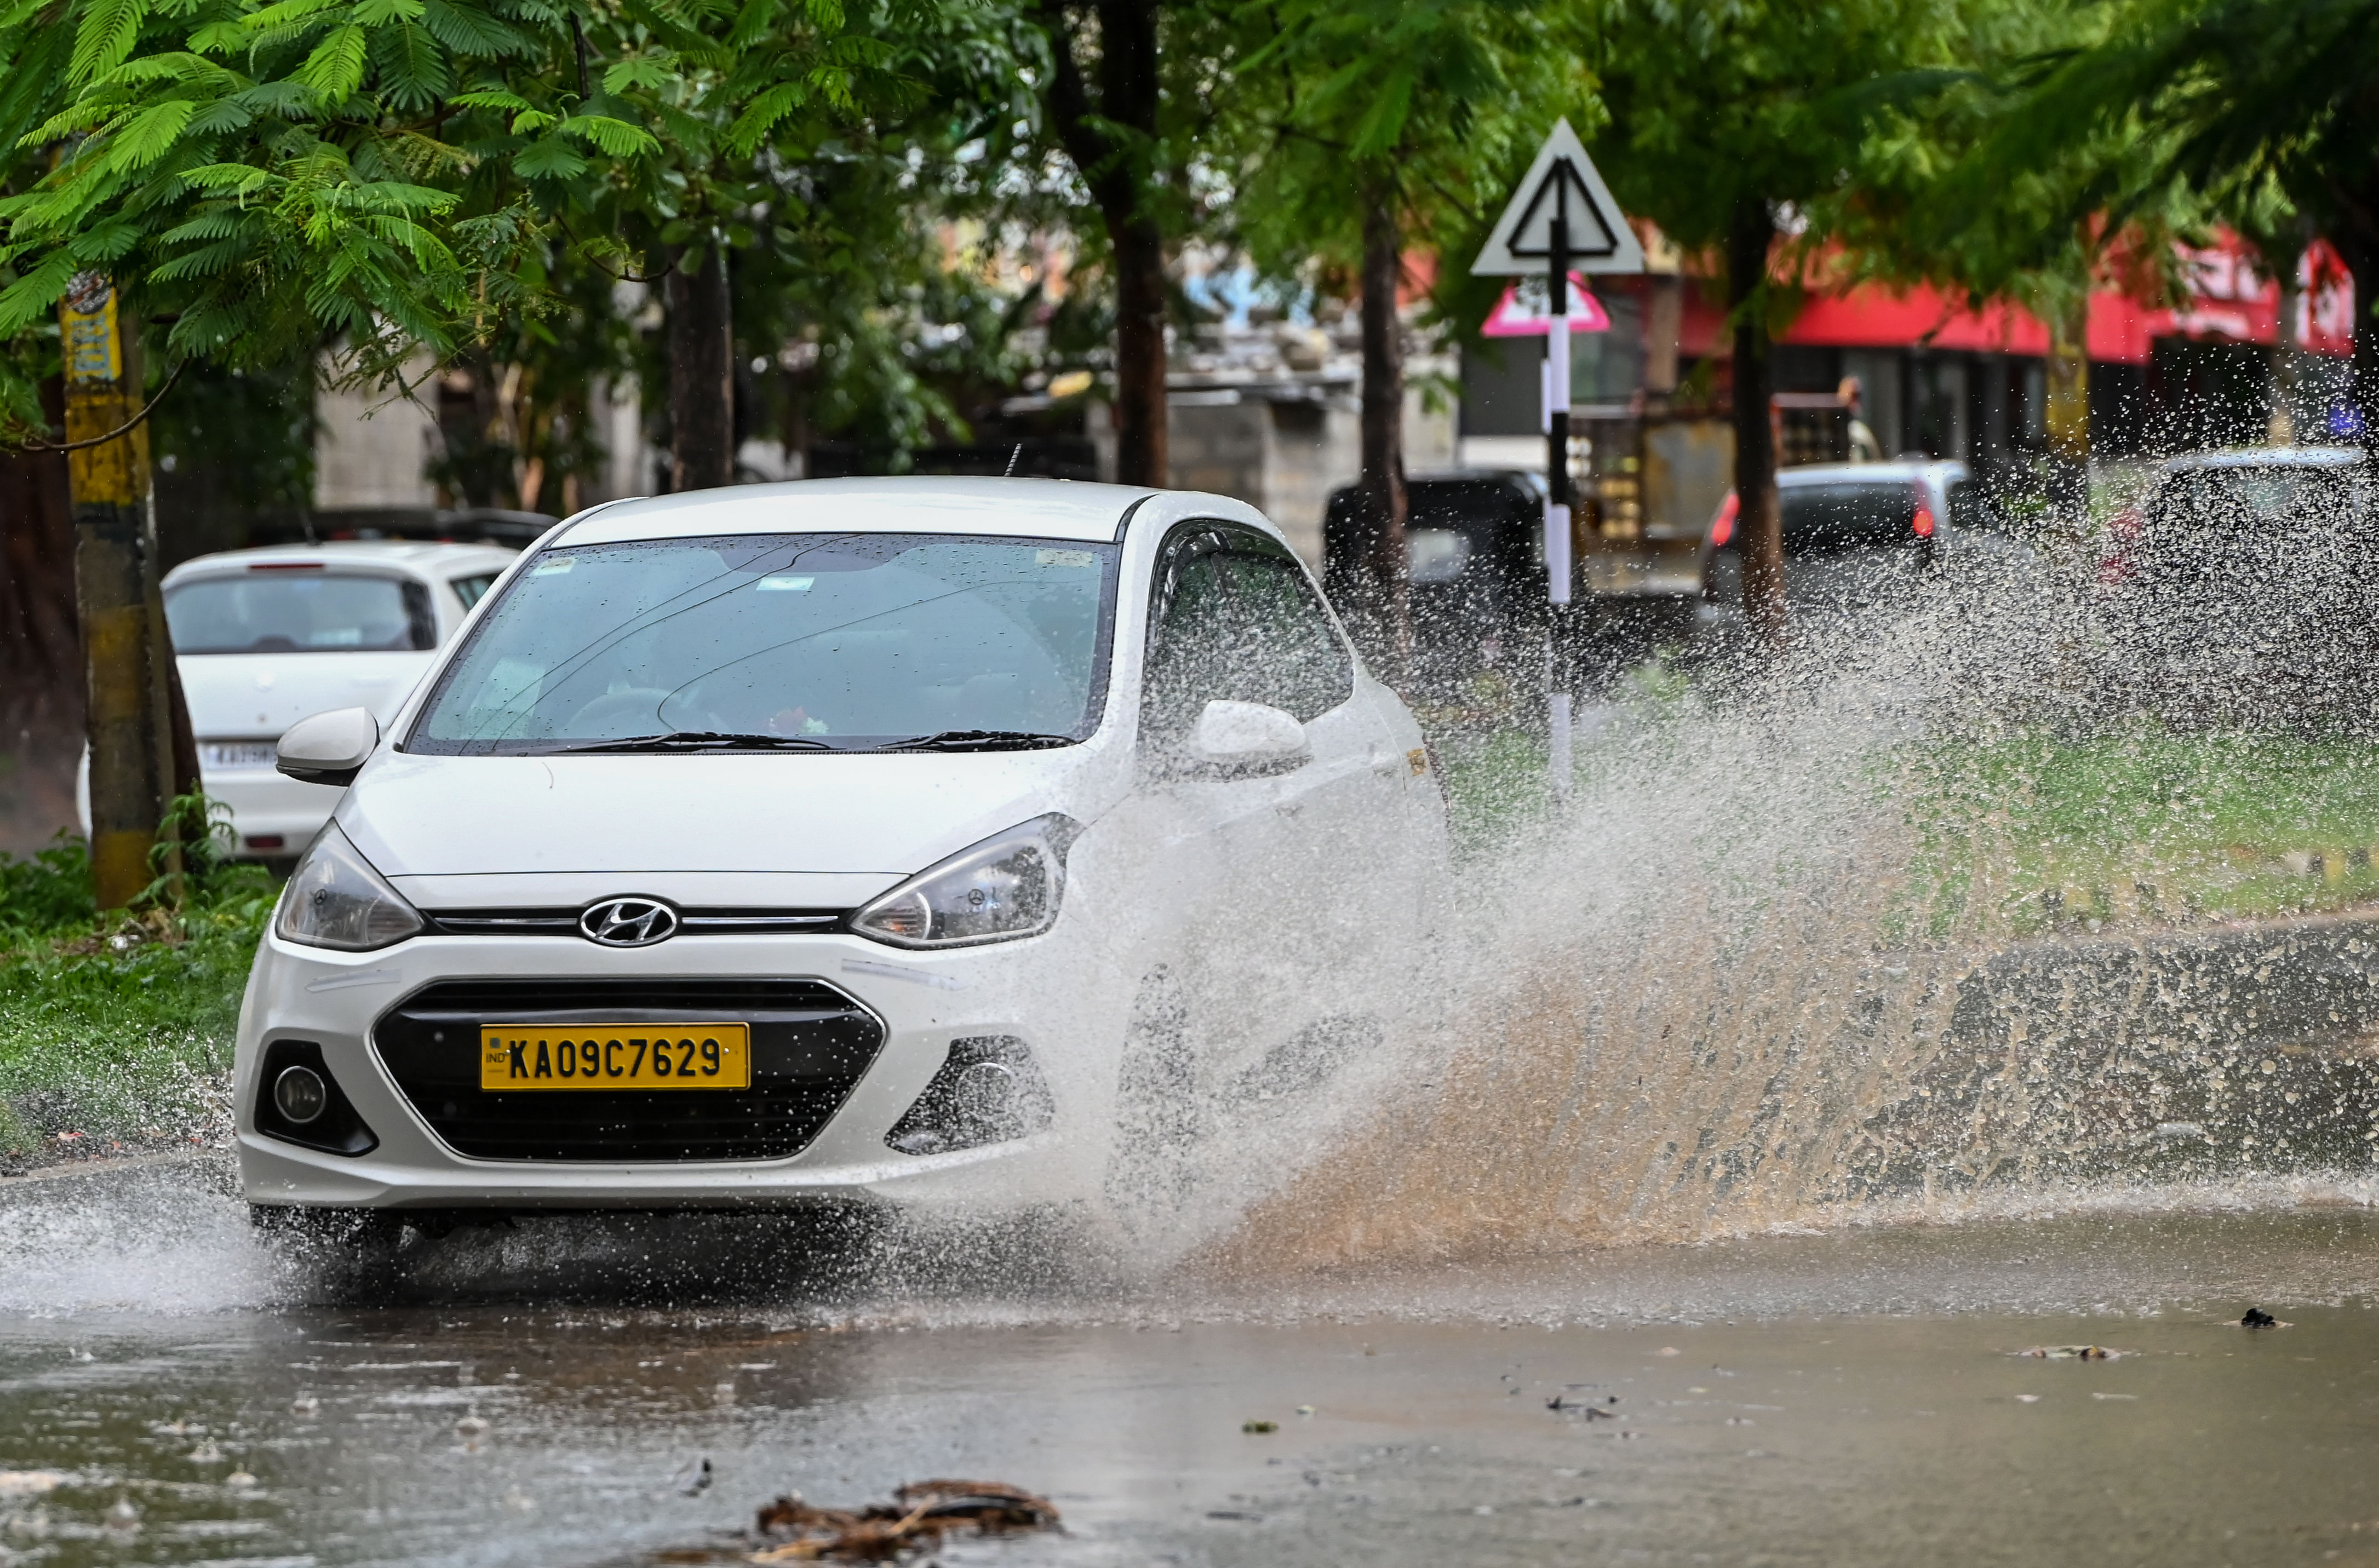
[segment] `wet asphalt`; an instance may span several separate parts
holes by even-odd
[[[1045,1494],[1065,1514],[1058,1534],[945,1541],[936,1559],[954,1563],[2252,1563],[2379,1561],[2379,1317],[2371,1309],[2376,1219],[2360,1188],[2307,1186],[1922,1224],[1593,1253],[1518,1264],[1237,1280],[1019,1266],[997,1236],[857,1257],[765,1221],[677,1234],[588,1219],[455,1235],[409,1256],[400,1276],[358,1284],[260,1249],[216,1169],[201,1160],[0,1187],[0,1565],[609,1564],[744,1561],[755,1510],[779,1494],[851,1506],[930,1476],[1000,1479]],[[2235,1327],[2247,1305],[2273,1309],[2287,1328]],[[2019,1354],[2095,1344],[2114,1359]]]

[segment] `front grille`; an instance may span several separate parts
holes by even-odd
[[[488,1159],[572,1162],[682,1162],[780,1160],[805,1149],[855,1087],[883,1045],[882,1023],[842,993],[818,982],[779,980],[588,980],[453,981],[429,986],[380,1017],[374,1029],[373,1044],[400,1090],[442,1141],[461,1154]],[[749,1090],[487,1092],[479,1087],[479,1030],[483,1024],[623,1025],[737,1020],[751,1024],[754,1082]]]
[[[580,935],[580,909],[529,908],[422,911],[428,925],[427,935]],[[777,935],[830,931],[841,925],[845,911],[725,908],[687,908],[679,911],[679,935]]]

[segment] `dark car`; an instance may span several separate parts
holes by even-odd
[[[2264,448],[2186,454],[2165,462],[2143,503],[2111,519],[2098,561],[2100,651],[2107,663],[2100,687],[2123,706],[2177,725],[2310,725],[2368,731],[2373,725],[2374,675],[2379,675],[2379,609],[2369,588],[2370,563],[2379,541],[2373,472],[2359,449]]]
[[[1815,464],[1783,469],[1778,476],[1786,599],[1791,608],[1822,614],[1878,607],[1907,599],[1919,585],[1956,560],[2018,560],[2029,557],[1985,491],[1958,461]],[[1743,563],[1737,497],[1731,491],[1711,521],[1701,550],[1704,599],[1725,611],[1741,609]]]
[[[1542,546],[1543,481],[1534,475],[1483,470],[1419,475],[1407,478],[1407,591],[1414,642],[1412,681],[1418,691],[1446,695],[1481,669],[1512,668],[1523,641],[1542,635],[1546,591]],[[1349,542],[1360,532],[1362,492],[1351,485],[1332,492],[1324,517],[1325,552],[1334,564],[1350,559]],[[1352,584],[1333,580],[1325,585],[1339,603],[1351,603]]]

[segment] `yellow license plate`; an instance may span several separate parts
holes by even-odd
[[[749,1025],[739,1022],[713,1023],[483,1027],[482,1033],[481,1088],[485,1091],[747,1089],[752,1081]]]

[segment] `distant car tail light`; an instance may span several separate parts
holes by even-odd
[[[2113,548],[2098,560],[2097,581],[2106,585],[2120,585],[2131,576],[2133,553],[2144,529],[2144,519],[2139,510],[2127,508],[2115,513],[2108,522],[2107,536]]]
[[[1709,529],[1709,543],[1712,549],[1726,547],[1733,538],[1739,509],[1739,499],[1735,491],[1730,490],[1718,509]]]

